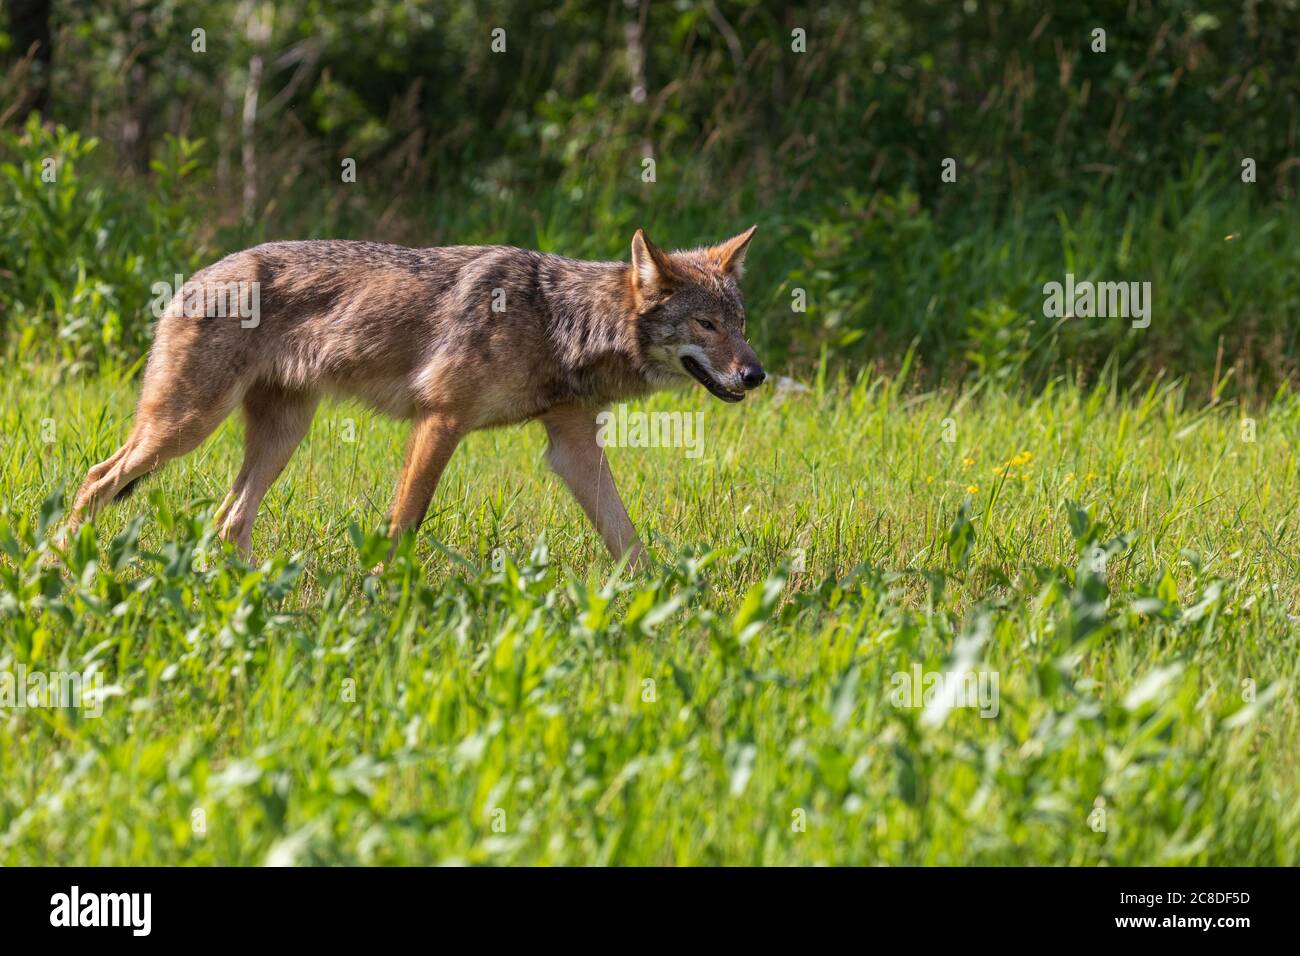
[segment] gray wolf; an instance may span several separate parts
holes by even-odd
[[[614,556],[644,567],[645,553],[618,494],[607,460],[596,438],[596,416],[605,405],[693,381],[724,402],[738,402],[766,376],[746,337],[746,318],[739,282],[754,227],[713,247],[669,252],[656,248],[638,228],[631,243],[631,263],[579,261],[507,246],[458,246],[415,249],[362,241],[271,242],[229,256],[202,270],[174,294],[158,322],[130,435],[113,455],[90,468],[74,502],[69,531],[161,465],[194,449],[240,404],[246,422],[244,464],[217,513],[221,536],[248,554],[257,507],[303,437],[324,393],[358,399],[385,413],[414,422],[388,525],[394,538],[419,526],[457,442],[470,431],[539,420],[548,432],[547,461],[569,487]],[[260,313],[254,322],[224,317],[227,290],[253,287]],[[207,307],[193,310],[196,294]]]

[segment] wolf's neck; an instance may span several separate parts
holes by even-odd
[[[638,371],[642,363],[636,334],[627,264],[566,260],[555,257],[539,270],[539,290],[546,304],[548,315],[548,337],[560,361],[571,370],[598,365],[614,366],[626,362],[629,371]]]

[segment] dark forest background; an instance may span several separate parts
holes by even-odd
[[[437,0],[230,2],[7,0],[0,41],[0,324],[11,361],[54,361],[68,374],[137,364],[148,344],[152,284],[263,239],[322,237],[369,238],[415,245],[504,242],[580,257],[622,258],[638,225],[662,246],[699,245],[759,223],[746,283],[753,337],[771,366],[804,375],[820,366],[901,368],[927,381],[983,376],[1040,384],[1059,374],[1143,382],[1164,372],[1256,392],[1296,379],[1300,262],[1295,195],[1300,182],[1300,3],[1209,0],[1040,4],[1013,0],[834,2],[801,6],[763,0],[448,3]],[[1070,272],[1080,279],[1152,282],[1154,305],[1149,329],[1113,319],[1045,319],[1042,286]],[[943,181],[944,160],[955,159],[956,182]],[[41,175],[54,157],[54,182]]]

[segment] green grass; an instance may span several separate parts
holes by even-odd
[[[914,395],[898,379],[819,384],[778,401],[772,391],[730,408],[696,392],[658,397],[650,407],[704,411],[705,453],[694,460],[673,449],[611,449],[611,460],[630,511],[662,563],[659,574],[622,583],[581,513],[543,467],[538,427],[474,435],[456,454],[417,540],[373,577],[378,528],[401,460],[404,428],[347,405],[328,406],[259,514],[256,570],[215,549],[205,518],[237,470],[241,431],[234,419],[189,459],[174,463],[53,558],[43,532],[55,508],[46,498],[116,447],[130,420],[132,389],[106,380],[63,386],[41,371],[0,380],[0,501],[0,671],[100,670],[115,690],[96,719],[72,709],[0,709],[0,864],[409,863],[1300,864],[1300,724],[1296,709],[1300,402],[1286,392],[1259,409],[1204,405],[1173,384],[1134,394],[1056,384],[1032,399],[994,388]],[[894,706],[893,678],[918,665],[998,674],[998,715]]]

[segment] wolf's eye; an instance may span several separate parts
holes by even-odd
[[[695,321],[706,330],[712,332],[716,331],[716,327],[714,323],[708,319],[698,318]]]

